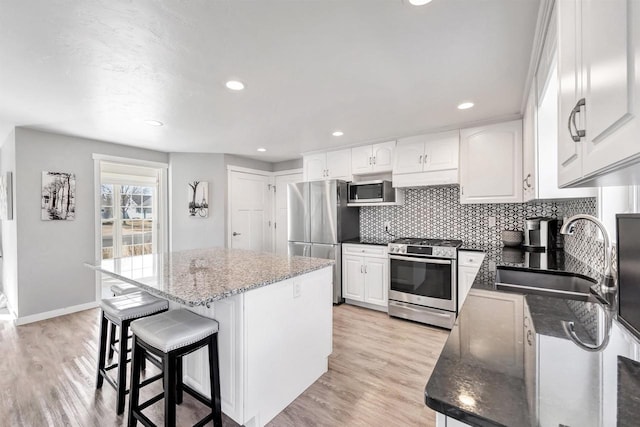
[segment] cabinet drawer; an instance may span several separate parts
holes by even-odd
[[[388,252],[387,251],[387,246],[356,244],[342,244],[342,250],[343,254],[349,254],[371,256],[386,257]]]
[[[458,265],[461,266],[480,267],[483,261],[485,254],[481,252],[465,251],[459,251],[458,256]]]

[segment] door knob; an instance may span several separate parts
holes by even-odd
[[[241,233],[235,232],[234,233],[233,231],[232,236],[237,236],[241,235]]]

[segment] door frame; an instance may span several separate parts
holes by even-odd
[[[101,188],[102,162],[116,163],[133,166],[139,166],[159,169],[158,192],[157,196],[158,212],[157,223],[162,223],[163,225],[158,236],[158,241],[157,248],[158,252],[166,252],[169,245],[169,220],[168,210],[169,206],[168,195],[168,172],[169,164],[167,163],[144,160],[93,153],[92,158],[94,162],[94,248],[95,265],[100,263],[102,258],[102,244],[101,237],[102,231],[101,222]],[[95,271],[95,287],[96,303],[102,299],[102,287],[101,272]]]
[[[270,191],[270,202],[271,206],[268,210],[270,217],[270,224],[269,228],[270,240],[270,248],[271,252],[275,252],[275,230],[272,226],[275,218],[275,177],[279,176],[299,173],[303,173],[303,168],[297,168],[273,172],[232,165],[227,165],[227,169],[226,208],[226,228],[225,232],[226,238],[226,247],[231,249],[231,219],[232,215],[231,196],[231,190],[232,172],[238,172],[245,173],[268,177],[268,183]]]

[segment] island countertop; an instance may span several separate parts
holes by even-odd
[[[208,248],[119,258],[104,260],[98,264],[84,263],[89,267],[115,278],[135,285],[151,293],[179,303],[191,306],[205,305],[227,297],[291,278],[332,265],[333,260],[294,256],[290,257],[270,253],[236,249]]]

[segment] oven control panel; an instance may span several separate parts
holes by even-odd
[[[400,244],[395,244],[391,243],[388,247],[389,254],[409,255],[423,257],[433,257],[453,259],[457,258],[457,249],[453,247],[423,246]]]

